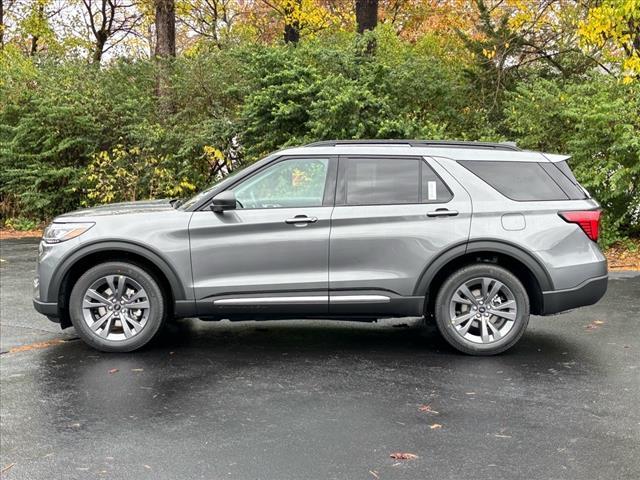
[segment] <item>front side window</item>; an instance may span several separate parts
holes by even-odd
[[[329,161],[329,159],[317,158],[301,158],[281,161],[252,176],[233,189],[238,203],[238,208],[266,208],[307,207],[322,206]]]

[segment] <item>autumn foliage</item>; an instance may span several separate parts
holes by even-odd
[[[524,148],[573,154],[572,167],[581,181],[606,208],[603,243],[640,233],[640,7],[636,0],[573,1],[569,0],[384,0],[359,2],[342,0],[78,0],[61,4],[48,0],[4,0],[0,20],[0,208],[4,224],[31,225],[66,210],[102,202],[168,196],[183,197],[278,148],[326,138],[416,138],[515,141]]]

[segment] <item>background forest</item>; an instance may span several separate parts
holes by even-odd
[[[603,244],[640,234],[640,0],[11,0],[1,0],[0,17],[0,211],[4,226],[29,229],[63,211],[106,202],[189,195],[231,171],[281,147],[329,138],[412,138],[515,141],[520,147],[573,155],[571,165],[582,184],[602,203],[606,211]]]

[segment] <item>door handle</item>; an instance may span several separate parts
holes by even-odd
[[[318,218],[316,217],[311,216],[311,217],[304,215],[298,215],[294,217],[286,219],[285,222],[287,224],[308,224],[317,222]]]
[[[451,210],[444,208],[439,208],[433,211],[427,212],[427,216],[430,217],[438,217],[453,216],[457,216],[459,212],[455,210]]]

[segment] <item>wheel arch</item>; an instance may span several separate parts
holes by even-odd
[[[516,275],[523,284],[530,299],[532,314],[541,314],[543,310],[543,291],[553,290],[553,283],[547,271],[541,263],[529,253],[517,246],[503,241],[493,240],[478,240],[463,244],[456,245],[440,255],[425,268],[415,288],[414,295],[425,296],[425,315],[433,314],[436,296],[441,286],[449,275],[460,268],[475,263],[487,263],[502,266]]]
[[[51,301],[57,301],[61,327],[65,328],[71,325],[68,310],[68,302],[71,290],[79,277],[90,268],[98,264],[110,261],[127,261],[146,269],[159,282],[162,289],[168,293],[167,306],[171,312],[176,300],[186,300],[185,290],[177,274],[167,261],[159,254],[144,246],[132,242],[122,241],[106,241],[88,245],[74,252],[63,260],[50,281],[47,296]]]

